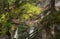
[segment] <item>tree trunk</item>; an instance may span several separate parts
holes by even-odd
[[[50,6],[51,4],[51,12],[52,14],[55,10],[55,0],[51,0],[50,4],[51,2]]]

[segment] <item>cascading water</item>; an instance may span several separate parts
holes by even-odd
[[[34,27],[32,25],[30,28],[29,34],[31,34],[30,36],[34,35],[32,34],[31,33],[34,31]]]
[[[14,38],[17,39],[18,39],[18,27],[15,32]]]
[[[29,34],[30,34],[32,35],[29,35],[30,38],[33,34],[30,33],[33,33],[34,29],[34,28],[35,27],[31,26],[30,25]],[[28,39],[28,38],[29,37],[25,38]]]

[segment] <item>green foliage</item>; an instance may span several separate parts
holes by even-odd
[[[6,34],[7,30],[9,29],[10,32],[12,32],[14,28],[15,29],[14,25],[15,26],[15,24],[12,24],[12,21],[11,20],[17,17],[20,21],[29,20],[31,16],[33,19],[35,16],[38,16],[41,13],[41,10],[42,8],[40,8],[34,5],[33,5],[33,3],[35,0],[32,1],[32,0],[26,0],[25,2],[24,0],[5,0],[3,1],[1,0],[0,2],[2,2],[2,4],[1,4],[4,7],[4,10],[1,11],[1,9],[0,10],[1,11],[1,14],[0,14],[0,25],[1,25],[1,28],[0,29],[1,31],[0,31],[0,35],[2,35],[2,34]],[[22,27],[22,29],[28,29],[26,27]],[[1,8],[3,9],[2,7],[0,7]],[[6,5],[5,7],[4,5]],[[19,5],[19,7],[17,7]],[[3,3],[3,2],[5,2]],[[10,5],[8,6],[8,5]],[[9,7],[7,8],[7,7]],[[16,4],[15,4],[16,3]],[[7,11],[8,10],[8,11]],[[9,28],[10,27],[10,28]]]
[[[6,13],[4,13],[0,15],[0,23],[2,23],[2,24],[6,22],[9,18],[9,16],[8,12]]]
[[[19,13],[22,13],[21,17],[25,19],[29,19],[31,17],[36,16],[40,14],[42,10],[42,8],[37,7],[29,3],[28,3],[24,4],[24,5],[20,7],[21,12]]]
[[[11,22],[8,22],[8,21],[10,17],[9,18],[9,13],[7,12],[0,14],[0,23],[1,28],[0,31],[1,29],[0,34],[1,35],[7,34],[6,33],[9,27],[11,27]]]
[[[13,4],[16,0],[8,0],[9,5]]]
[[[37,7],[32,4],[28,3],[22,5],[18,8],[14,9],[11,10],[11,14],[12,18],[16,17],[20,17],[20,20],[27,20],[31,17],[32,17],[36,16],[40,14],[42,10],[42,8]]]
[[[18,32],[19,36],[18,34],[19,39],[24,39],[27,35],[27,31],[29,28],[29,26],[24,25],[20,25],[18,28]]]
[[[13,19],[15,20],[15,19],[19,20],[19,23],[21,21],[28,20],[32,18],[32,19],[35,18],[41,14],[42,8],[35,6],[34,3],[36,0],[0,0],[0,4],[1,2],[0,7],[0,13],[1,11],[0,16],[0,35],[5,35],[8,30],[11,32],[9,33],[12,33],[16,27],[17,26],[19,25],[13,24],[12,18]],[[53,12],[55,13],[51,14],[42,21],[45,21],[45,24],[50,24],[49,23],[50,21],[52,25],[52,22],[60,22],[60,11],[57,12]],[[20,39],[24,38],[21,36],[23,36],[27,33],[25,32],[28,28],[30,28],[24,25],[21,25],[17,28],[19,28],[19,32],[17,33],[21,33],[19,35],[19,37],[22,37]],[[40,1],[41,0],[39,0],[39,1]],[[46,22],[47,22],[48,23],[46,23]],[[39,31],[39,30],[38,29],[38,31]]]

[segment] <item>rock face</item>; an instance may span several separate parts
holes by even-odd
[[[57,11],[59,11],[60,9],[60,1],[58,1],[55,5]]]
[[[60,0],[59,2],[54,5],[56,6],[60,6]]]
[[[6,35],[4,36],[0,36],[0,39],[6,39],[10,38]]]

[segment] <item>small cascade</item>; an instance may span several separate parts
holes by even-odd
[[[34,35],[32,34],[31,33],[34,31],[34,27],[32,25],[30,28],[29,34],[31,34],[30,36]]]
[[[28,35],[30,36],[25,39],[27,39],[32,36],[33,34],[30,33],[33,33],[34,31],[34,27],[32,26],[30,26],[29,33],[30,34],[32,35]]]
[[[18,27],[15,32],[14,38],[17,39],[18,39]]]

